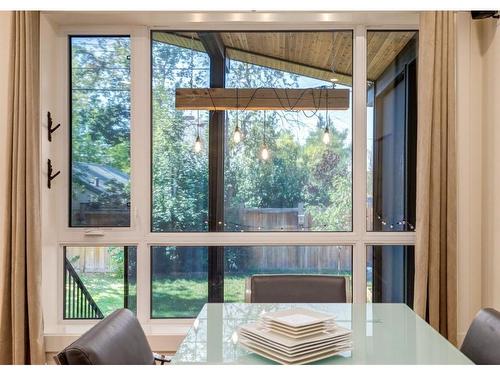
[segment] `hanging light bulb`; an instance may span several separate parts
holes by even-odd
[[[202,144],[200,136],[200,124],[199,109],[197,112],[197,136],[194,145],[194,151],[195,153],[199,153],[202,149]]]
[[[328,126],[327,126],[324,131],[322,138],[323,143],[326,145],[330,143],[330,134]]]
[[[261,159],[265,161],[267,161],[269,159],[270,153],[268,148],[266,144],[264,143],[262,148],[261,151]]]
[[[269,159],[270,153],[266,141],[266,112],[264,111],[264,134],[263,145],[260,154],[261,158],[263,161],[267,161]]]
[[[199,135],[198,135],[195,141],[194,148],[195,153],[199,153],[202,149],[202,143]]]
[[[240,129],[238,125],[237,124],[233,134],[233,140],[236,144],[240,142],[242,138],[242,134]]]
[[[327,88],[326,97],[326,114],[325,118],[326,124],[322,138],[323,143],[327,146],[330,142],[329,122],[329,118],[328,101],[328,90]]]
[[[236,88],[236,98],[237,102],[236,107],[236,126],[233,135],[233,139],[234,143],[238,144],[241,141],[242,137],[242,133],[239,127],[239,115],[238,117],[239,111],[239,97],[238,88]]]

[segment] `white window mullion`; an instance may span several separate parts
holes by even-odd
[[[364,26],[359,25],[354,28],[353,45],[353,231],[360,237],[364,237],[366,232],[366,30]],[[363,241],[358,241],[353,248],[353,302],[358,303],[366,302],[366,251]]]
[[[149,320],[150,302],[150,253],[145,239],[150,230],[150,164],[150,100],[150,68],[149,31],[147,27],[139,27],[133,29],[131,33],[131,81],[131,171],[131,230],[139,239],[137,250],[137,315],[140,322],[145,323]]]

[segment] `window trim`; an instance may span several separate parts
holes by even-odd
[[[96,321],[62,321],[62,274],[53,275],[53,269],[62,269],[63,246],[128,245],[137,247],[137,316],[149,334],[155,330],[151,327],[167,324],[171,328],[161,331],[168,335],[188,327],[193,319],[150,319],[150,246],[223,245],[284,245],[288,244],[329,245],[351,245],[353,253],[353,302],[366,302],[366,246],[388,244],[415,245],[416,232],[368,232],[366,226],[366,43],[366,30],[418,30],[415,18],[405,13],[381,16],[348,14],[349,23],[344,21],[346,14],[311,12],[305,19],[299,14],[276,14],[269,20],[269,14],[259,13],[252,15],[241,13],[246,22],[231,21],[219,12],[196,14],[188,12],[165,15],[165,26],[143,27],[139,21],[128,26],[100,26],[87,14],[69,21],[83,26],[59,26],[67,16],[42,12],[42,35],[44,42],[41,46],[41,77],[46,77],[41,83],[42,96],[40,108],[42,114],[52,109],[57,120],[69,125],[67,102],[63,94],[67,89],[67,77],[61,77],[58,72],[67,71],[67,37],[72,34],[79,35],[130,35],[132,52],[131,73],[131,226],[123,228],[67,228],[67,201],[56,199],[67,194],[69,188],[66,179],[56,181],[52,190],[47,190],[41,180],[42,207],[47,209],[42,222],[43,244],[43,266],[42,296],[46,333],[68,332],[66,327],[78,325],[87,327]],[[151,30],[206,30],[208,25],[211,30],[239,30],[243,29],[268,30],[353,30],[353,119],[352,144],[353,216],[352,232],[279,232],[151,233],[149,201],[151,171],[140,166],[151,165],[149,145],[151,127],[149,121],[150,91],[150,63],[149,36]],[[68,156],[67,127],[61,126],[60,134],[50,146],[41,134],[43,156],[50,154],[59,166]],[[115,24],[120,23],[120,14],[116,14]],[[51,294],[54,289],[61,292]]]

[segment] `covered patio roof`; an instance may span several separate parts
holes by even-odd
[[[352,86],[352,64],[353,56],[352,31],[270,32],[252,32],[217,32],[219,40],[223,43],[227,56],[231,59],[276,69],[326,81],[336,78],[340,84]],[[406,45],[415,34],[415,31],[376,31],[367,34],[367,59],[368,63],[367,76],[368,81],[375,81],[379,77]],[[154,31],[153,40],[205,52],[205,50],[198,33],[184,32],[164,32]]]

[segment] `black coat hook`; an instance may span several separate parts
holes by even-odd
[[[52,174],[53,170],[51,159],[48,159],[47,164],[48,170],[47,174],[48,176],[47,185],[50,190],[51,188],[51,181],[55,178],[60,174],[60,171],[54,174]]]
[[[51,114],[49,111],[47,114],[48,132],[48,139],[50,143],[52,140],[52,133],[57,130],[60,126],[62,124],[59,124],[54,127],[53,128],[53,123],[52,119]]]

